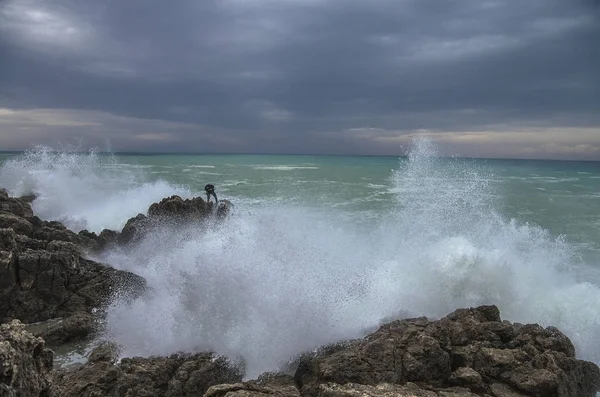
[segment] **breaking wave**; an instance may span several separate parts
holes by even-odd
[[[85,230],[99,232],[106,228],[116,230],[120,230],[128,218],[146,210],[153,203],[164,197],[176,194],[189,197],[192,193],[187,189],[170,184],[164,181],[149,181],[144,167],[118,163],[113,156],[102,154],[92,151],[86,153],[72,152],[58,152],[46,147],[39,147],[33,150],[5,162],[0,169],[0,185],[8,190],[11,195],[16,196],[34,194],[38,197],[33,203],[34,212],[43,219],[60,221],[74,231]]]
[[[574,260],[574,253],[568,244],[537,227],[502,218],[494,209],[493,178],[464,163],[438,159],[428,141],[417,141],[408,162],[391,175],[398,202],[374,229],[364,229],[329,208],[272,207],[238,215],[222,226],[211,229],[158,230],[131,251],[109,253],[104,259],[115,266],[144,275],[153,289],[148,296],[132,303],[117,302],[109,309],[106,334],[124,346],[123,355],[145,355],[210,349],[233,358],[244,358],[250,377],[281,367],[294,355],[328,343],[359,336],[388,318],[421,315],[440,317],[457,308],[486,304],[498,304],[505,319],[558,326],[572,338],[581,356],[599,363],[600,353],[596,340],[600,327],[600,318],[596,306],[600,298],[600,288],[589,283],[576,282],[570,266]]]
[[[237,214],[221,225],[156,230],[134,247],[106,252],[100,259],[120,269],[130,270],[146,278],[151,288],[145,297],[132,302],[116,301],[108,310],[105,335],[123,346],[122,356],[164,354],[180,351],[212,350],[229,357],[245,359],[248,378],[280,367],[295,355],[328,343],[363,335],[385,319],[423,315],[438,318],[460,307],[497,304],[505,320],[559,326],[573,341],[580,357],[600,363],[600,346],[596,343],[600,330],[600,288],[592,283],[576,281],[577,252],[572,245],[536,226],[503,217],[497,210],[503,194],[493,177],[470,163],[437,158],[435,149],[428,140],[417,140],[408,159],[400,161],[389,177],[396,203],[385,213],[380,213],[376,226],[369,228],[335,208],[292,205],[245,208],[238,206]],[[113,160],[93,153],[84,155],[58,154],[39,150],[7,162],[0,170],[0,184],[8,186],[14,195],[36,192],[35,211],[42,216],[97,230],[105,227],[118,228],[127,218],[145,210],[151,202],[173,194],[190,194],[189,190],[161,181],[147,181],[142,169],[102,167]]]

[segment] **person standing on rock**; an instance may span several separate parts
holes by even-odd
[[[218,204],[218,200],[215,192],[215,188],[214,185],[210,184],[208,184],[205,186],[205,190],[207,195],[207,202],[210,202],[210,197],[211,195],[214,196],[215,200],[215,204]]]

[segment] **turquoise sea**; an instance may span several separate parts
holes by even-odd
[[[235,204],[233,216],[224,225],[183,227],[179,230],[159,230],[137,246],[105,253],[97,260],[144,275],[154,289],[150,296],[132,303],[116,301],[109,311],[106,335],[124,345],[124,355],[166,354],[180,350],[210,349],[247,360],[250,375],[274,369],[298,353],[329,342],[354,337],[377,325],[384,318],[413,315],[442,316],[459,307],[497,303],[504,319],[558,326],[575,342],[580,356],[600,363],[600,177],[600,162],[583,162],[438,158],[431,142],[417,142],[408,157],[261,155],[211,155],[58,153],[41,150],[26,153],[0,154],[0,185],[14,195],[37,194],[34,209],[41,218],[60,220],[74,230],[120,229],[128,219],[164,197],[176,194],[186,197],[202,195],[205,183],[215,183],[218,196]]]

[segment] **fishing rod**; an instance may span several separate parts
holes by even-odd
[[[228,164],[227,168],[226,168],[215,183],[216,184],[217,184],[221,181],[223,177],[229,169],[230,168],[232,164]]]

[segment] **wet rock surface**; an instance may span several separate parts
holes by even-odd
[[[235,383],[241,381],[242,374],[224,359],[208,353],[189,355],[173,355],[168,357],[128,358],[122,359],[120,363],[115,364],[116,356],[114,348],[109,345],[103,345],[94,350],[88,363],[78,368],[68,371],[59,371],[55,373],[54,381],[58,388],[61,396],[68,397],[115,396],[162,396],[167,397],[202,396],[211,386],[226,383]]]
[[[0,272],[7,276],[0,294],[0,318],[16,318],[28,323],[42,321],[58,317],[66,317],[76,312],[85,312],[90,313],[96,309],[101,309],[109,303],[113,294],[122,291],[138,295],[145,288],[145,282],[142,278],[131,273],[121,271],[83,258],[70,243],[52,241],[43,249],[14,250],[8,254],[4,254]]]
[[[25,331],[25,327],[18,319],[14,321],[0,325],[0,396],[7,397],[50,397],[55,395],[52,381],[53,355],[52,351],[45,348],[44,340]]]
[[[138,295],[145,289],[145,281],[140,277],[131,273],[118,270],[85,258],[86,249],[95,241],[69,230],[60,223],[43,221],[33,215],[29,202],[9,197],[5,191],[0,191],[0,318],[4,322],[11,319],[18,319],[26,323],[38,322],[60,317],[68,317],[75,313],[88,313],[104,308],[116,293]]]
[[[65,318],[59,319],[53,322],[39,332],[35,334],[45,340],[48,345],[55,346],[68,343],[81,341],[90,338],[94,333],[96,329],[97,321],[92,314],[85,312],[77,312]]]
[[[140,214],[128,220],[126,224],[116,238],[119,244],[124,245],[135,242],[144,236],[146,232],[156,227],[163,225],[182,225],[193,223],[203,222],[216,219],[222,219],[230,213],[233,206],[228,200],[221,200],[217,206],[214,202],[207,202],[202,197],[197,197],[190,199],[182,199],[180,196],[174,195],[151,205],[146,214]]]
[[[436,393],[449,393],[448,388],[459,387],[454,393],[499,396],[503,395],[548,396],[563,396],[594,397],[600,386],[600,371],[595,364],[576,359],[574,347],[568,338],[555,328],[543,328],[538,325],[517,326],[501,320],[498,309],[494,306],[485,306],[477,308],[460,309],[437,321],[428,321],[425,317],[391,322],[363,339],[351,342],[335,351],[312,355],[301,361],[295,376],[298,385],[304,395],[318,395],[322,393],[322,385],[331,383],[342,385],[350,383],[374,386],[385,384],[404,385],[410,382]]]

